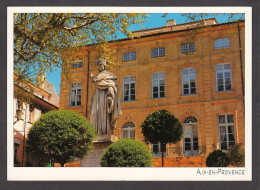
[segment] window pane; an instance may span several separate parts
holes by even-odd
[[[131,76],[131,81],[135,81],[135,76]]]
[[[235,142],[229,142],[229,146],[234,146],[235,144]]]
[[[127,95],[125,96],[124,97],[124,101],[128,101],[129,100],[129,96]]]
[[[198,150],[198,142],[194,142],[193,145],[193,150]]]
[[[227,142],[222,142],[221,145],[221,149],[223,150],[227,150]]]
[[[71,101],[71,106],[75,106],[75,101]]]
[[[165,86],[160,86],[160,91],[163,92],[165,91]]]
[[[165,93],[164,92],[160,92],[160,97],[162,97],[160,98],[165,97]]]
[[[135,95],[134,95],[129,96],[131,97],[131,101],[135,100]]]
[[[223,79],[223,74],[224,73],[221,72],[217,73],[217,79]]]
[[[166,73],[163,72],[159,73],[159,77],[160,79],[164,79],[165,78],[165,74]]]
[[[159,75],[158,73],[153,73],[152,76],[153,81],[154,79],[158,79]]]
[[[224,126],[220,126],[220,133],[226,134],[224,133],[226,133],[226,127]]]
[[[72,83],[71,86],[72,88],[76,87],[77,84],[76,83]]]
[[[189,89],[187,89],[185,88],[183,92],[184,92],[184,95],[189,94]]]
[[[79,96],[77,102],[77,106],[81,105],[81,96]]]
[[[82,83],[78,82],[77,85],[77,87],[82,87]]]
[[[155,92],[153,93],[158,92],[158,87],[156,86],[157,87],[153,87],[153,92]]]
[[[196,73],[196,69],[195,68],[191,68],[190,71],[191,74]]]
[[[224,86],[223,85],[219,85],[218,87],[218,91],[224,91]]]
[[[234,134],[230,134],[228,135],[229,137],[229,141],[235,141],[235,139]]]
[[[234,130],[234,126],[228,126],[228,133],[234,133],[235,131]]]
[[[224,69],[231,69],[231,68],[230,64],[224,64]]]
[[[155,48],[153,49],[152,50],[152,58],[154,58],[158,57],[158,50],[159,49]]]
[[[188,69],[183,69],[182,72],[182,74],[188,74]]]
[[[223,69],[223,65],[216,65],[215,67],[216,71],[224,70]]]
[[[234,120],[233,115],[229,115],[227,116],[228,120],[228,123],[234,123]]]
[[[191,88],[191,94],[196,94],[196,88]]]
[[[131,89],[135,89],[135,83],[131,83],[130,87],[131,85]]]
[[[153,93],[153,98],[158,98],[158,93]]]
[[[161,57],[165,56],[165,48],[161,48],[163,47],[159,48],[159,57]]]
[[[225,123],[225,115],[219,115],[219,123]]]
[[[129,82],[129,77],[124,77],[124,82]]]
[[[123,130],[123,138],[129,138],[128,135],[128,130]]]
[[[159,148],[158,144],[153,144],[153,151],[154,153],[158,153],[159,152]]]
[[[130,137],[131,139],[135,139],[135,130],[130,130]]]
[[[71,100],[73,100],[74,101],[76,97],[75,98],[76,94],[76,90],[72,90],[71,93]]]
[[[78,95],[81,95],[81,89],[78,89],[77,92]]]

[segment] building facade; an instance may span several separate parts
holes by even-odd
[[[144,30],[134,32],[135,39],[120,39],[109,43],[110,48],[114,50],[114,58],[120,63],[109,71],[117,75],[117,83],[121,100],[122,114],[117,121],[115,130],[113,134],[119,138],[129,138],[144,142],[140,126],[147,116],[155,111],[163,109],[168,110],[183,124],[183,138],[178,144],[166,146],[166,157],[171,158],[204,157],[213,150],[218,149],[227,150],[229,146],[239,143],[245,144],[244,83],[244,50],[245,38],[244,21],[218,24],[216,19],[209,19],[202,22],[195,22],[176,25],[174,20],[168,21],[165,27]],[[71,73],[75,78],[71,80],[66,80],[62,77],[60,96],[60,108],[76,111],[89,118],[89,113],[91,98],[94,91],[90,76],[97,74],[96,59],[99,55],[89,46],[76,53],[79,61],[72,64]],[[161,147],[160,142],[156,144],[147,145],[155,158],[159,156]]]
[[[39,163],[29,155],[26,151],[26,145],[27,137],[29,130],[32,126],[34,122],[38,120],[42,114],[47,112],[51,110],[58,110],[59,104],[59,98],[57,94],[53,85],[49,82],[48,82],[44,76],[40,76],[41,80],[43,80],[41,86],[38,86],[31,83],[28,83],[25,85],[23,83],[15,82],[14,85],[14,102],[13,106],[14,114],[13,112],[14,118],[14,166],[38,166]],[[25,86],[29,86],[33,89],[33,94],[28,93]],[[14,81],[17,81],[18,77],[17,75],[14,75]]]

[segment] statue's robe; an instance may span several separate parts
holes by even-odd
[[[90,120],[92,123],[94,127],[97,134],[111,134],[111,129],[114,129],[116,120],[119,116],[121,113],[120,101],[119,98],[118,91],[116,83],[116,77],[114,74],[105,70],[101,72],[92,80],[95,84],[95,90],[91,101]],[[112,99],[112,105],[109,110],[109,105],[108,98]]]

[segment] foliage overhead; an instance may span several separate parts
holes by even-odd
[[[101,159],[101,166],[104,167],[151,167],[152,165],[152,156],[148,149],[140,142],[138,141],[127,139],[120,139],[114,143],[109,146],[104,152]]]
[[[51,160],[60,163],[62,167],[71,157],[77,157],[81,158],[86,154],[94,137],[94,130],[89,122],[82,116],[75,112],[71,111],[62,110],[60,111],[51,111],[47,113],[42,115],[39,120],[34,123],[32,127],[29,131],[27,145],[27,150],[30,154],[40,159],[43,159],[48,162]]]
[[[230,162],[227,154],[225,153],[221,150],[215,150],[209,154],[206,160],[206,163],[207,167],[226,167],[228,166]]]
[[[131,33],[128,29],[129,26],[133,24],[140,24],[145,21],[146,14],[139,14],[105,13],[16,13],[14,16],[14,71],[20,76],[24,76],[28,79],[33,79],[39,71],[45,73],[61,67],[62,59],[61,55],[64,50],[72,49],[75,50],[80,47],[95,43],[98,44],[104,44],[110,40],[116,39],[118,31],[130,37],[131,37]],[[103,45],[100,51],[105,49]]]
[[[240,167],[244,167],[245,165],[245,147],[241,144],[236,144],[236,145],[229,147],[229,153],[228,155],[230,159],[230,161],[233,166]]]
[[[181,140],[182,132],[182,128],[180,123],[177,118],[176,118],[169,112],[165,110],[159,110],[149,115],[148,115],[144,122],[143,122],[141,126],[143,135],[144,135],[146,143],[147,142],[158,144],[158,141],[164,144],[171,143],[175,143]]]

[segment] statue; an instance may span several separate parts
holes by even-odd
[[[98,70],[99,72],[92,80],[95,85],[95,90],[91,101],[90,116],[90,120],[93,124],[94,127],[97,134],[105,135],[106,134],[111,134],[111,131],[113,131],[115,126],[115,122],[121,113],[120,101],[119,100],[118,89],[116,83],[117,79],[115,75],[107,70],[107,61],[104,59],[98,59]]]

